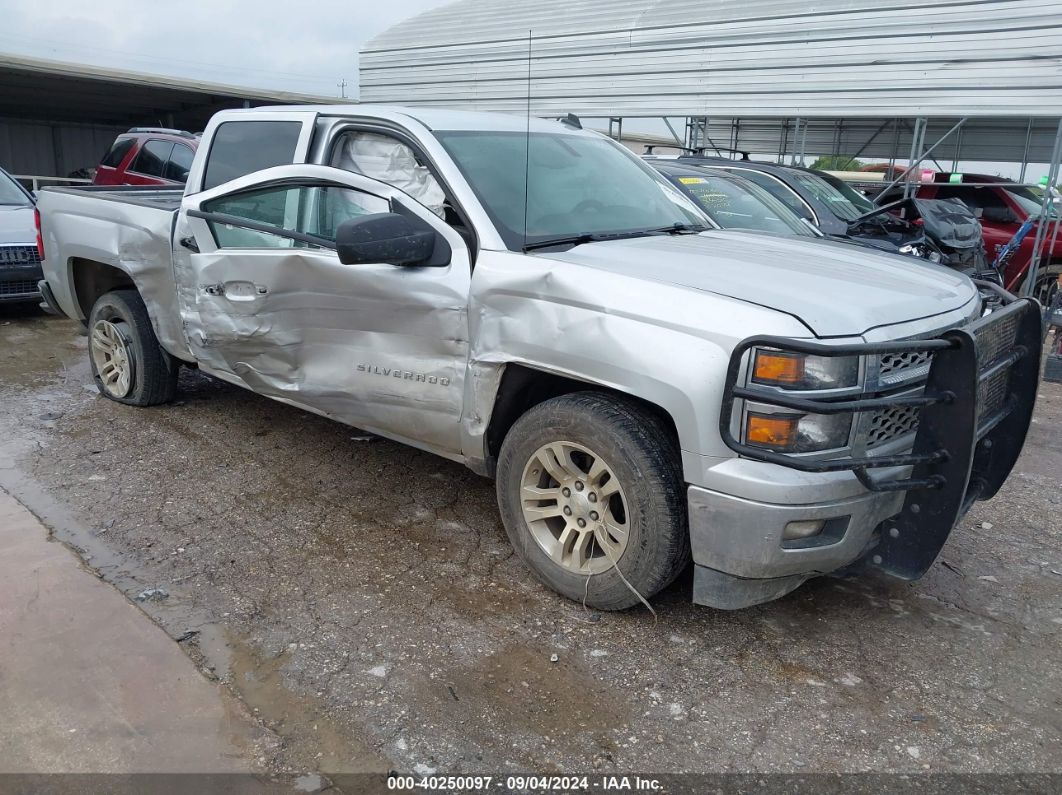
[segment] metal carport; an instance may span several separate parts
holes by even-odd
[[[94,166],[117,134],[135,126],[161,126],[200,131],[213,113],[221,109],[266,104],[330,103],[338,100],[267,89],[257,89],[172,78],[13,55],[0,55],[0,166],[15,174],[37,177],[66,177],[77,170]]]

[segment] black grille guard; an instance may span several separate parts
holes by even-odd
[[[954,526],[976,500],[992,498],[1001,487],[1020,454],[1031,421],[1039,379],[1042,316],[1039,304],[1032,298],[1018,298],[992,283],[977,281],[978,287],[999,297],[997,308],[990,314],[933,338],[881,343],[835,345],[762,335],[744,340],[734,352],[729,364],[720,417],[720,433],[727,447],[744,457],[808,472],[852,471],[868,491],[907,491],[902,511],[881,525],[872,563],[893,576],[914,580],[929,568]],[[735,401],[739,399],[815,414],[859,413],[889,408],[918,407],[920,417],[911,453],[895,455],[868,455],[825,458],[767,450],[742,443],[732,434]],[[771,388],[737,385],[747,351],[757,346],[820,356],[880,355],[908,352],[929,352],[933,355],[923,394],[891,397],[887,394],[867,394],[840,398],[793,396]],[[890,479],[872,477],[871,469],[912,467],[910,476]]]

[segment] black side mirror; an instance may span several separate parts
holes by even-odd
[[[376,213],[351,218],[340,223],[336,231],[336,248],[341,263],[349,265],[367,263],[384,263],[407,266],[442,265],[449,261],[448,247],[431,227],[419,219],[395,213]],[[447,248],[445,261],[438,262],[436,254],[439,242]]]

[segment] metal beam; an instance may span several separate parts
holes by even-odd
[[[1048,223],[1048,210],[1058,211],[1053,207],[1054,188],[1058,181],[1059,170],[1062,157],[1062,118],[1059,118],[1047,180],[1041,205],[1040,218],[1036,225],[1036,230],[1029,269],[1022,292],[1026,296],[1034,295],[1041,262]]]

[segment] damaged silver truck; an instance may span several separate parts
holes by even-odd
[[[206,128],[183,192],[134,188],[47,188],[39,196],[46,301],[87,326],[92,373],[103,396],[136,407],[164,403],[174,397],[180,367],[191,366],[251,391],[444,456],[495,478],[503,525],[521,558],[549,588],[602,609],[623,609],[659,592],[693,561],[693,601],[721,608],[738,608],[782,596],[817,574],[873,568],[907,580],[923,575],[972,501],[993,497],[1014,465],[1029,426],[1038,378],[1041,321],[1037,304],[938,266],[841,244],[717,229],[701,211],[626,148],[578,124],[490,114],[364,106],[304,106],[221,111]]]

